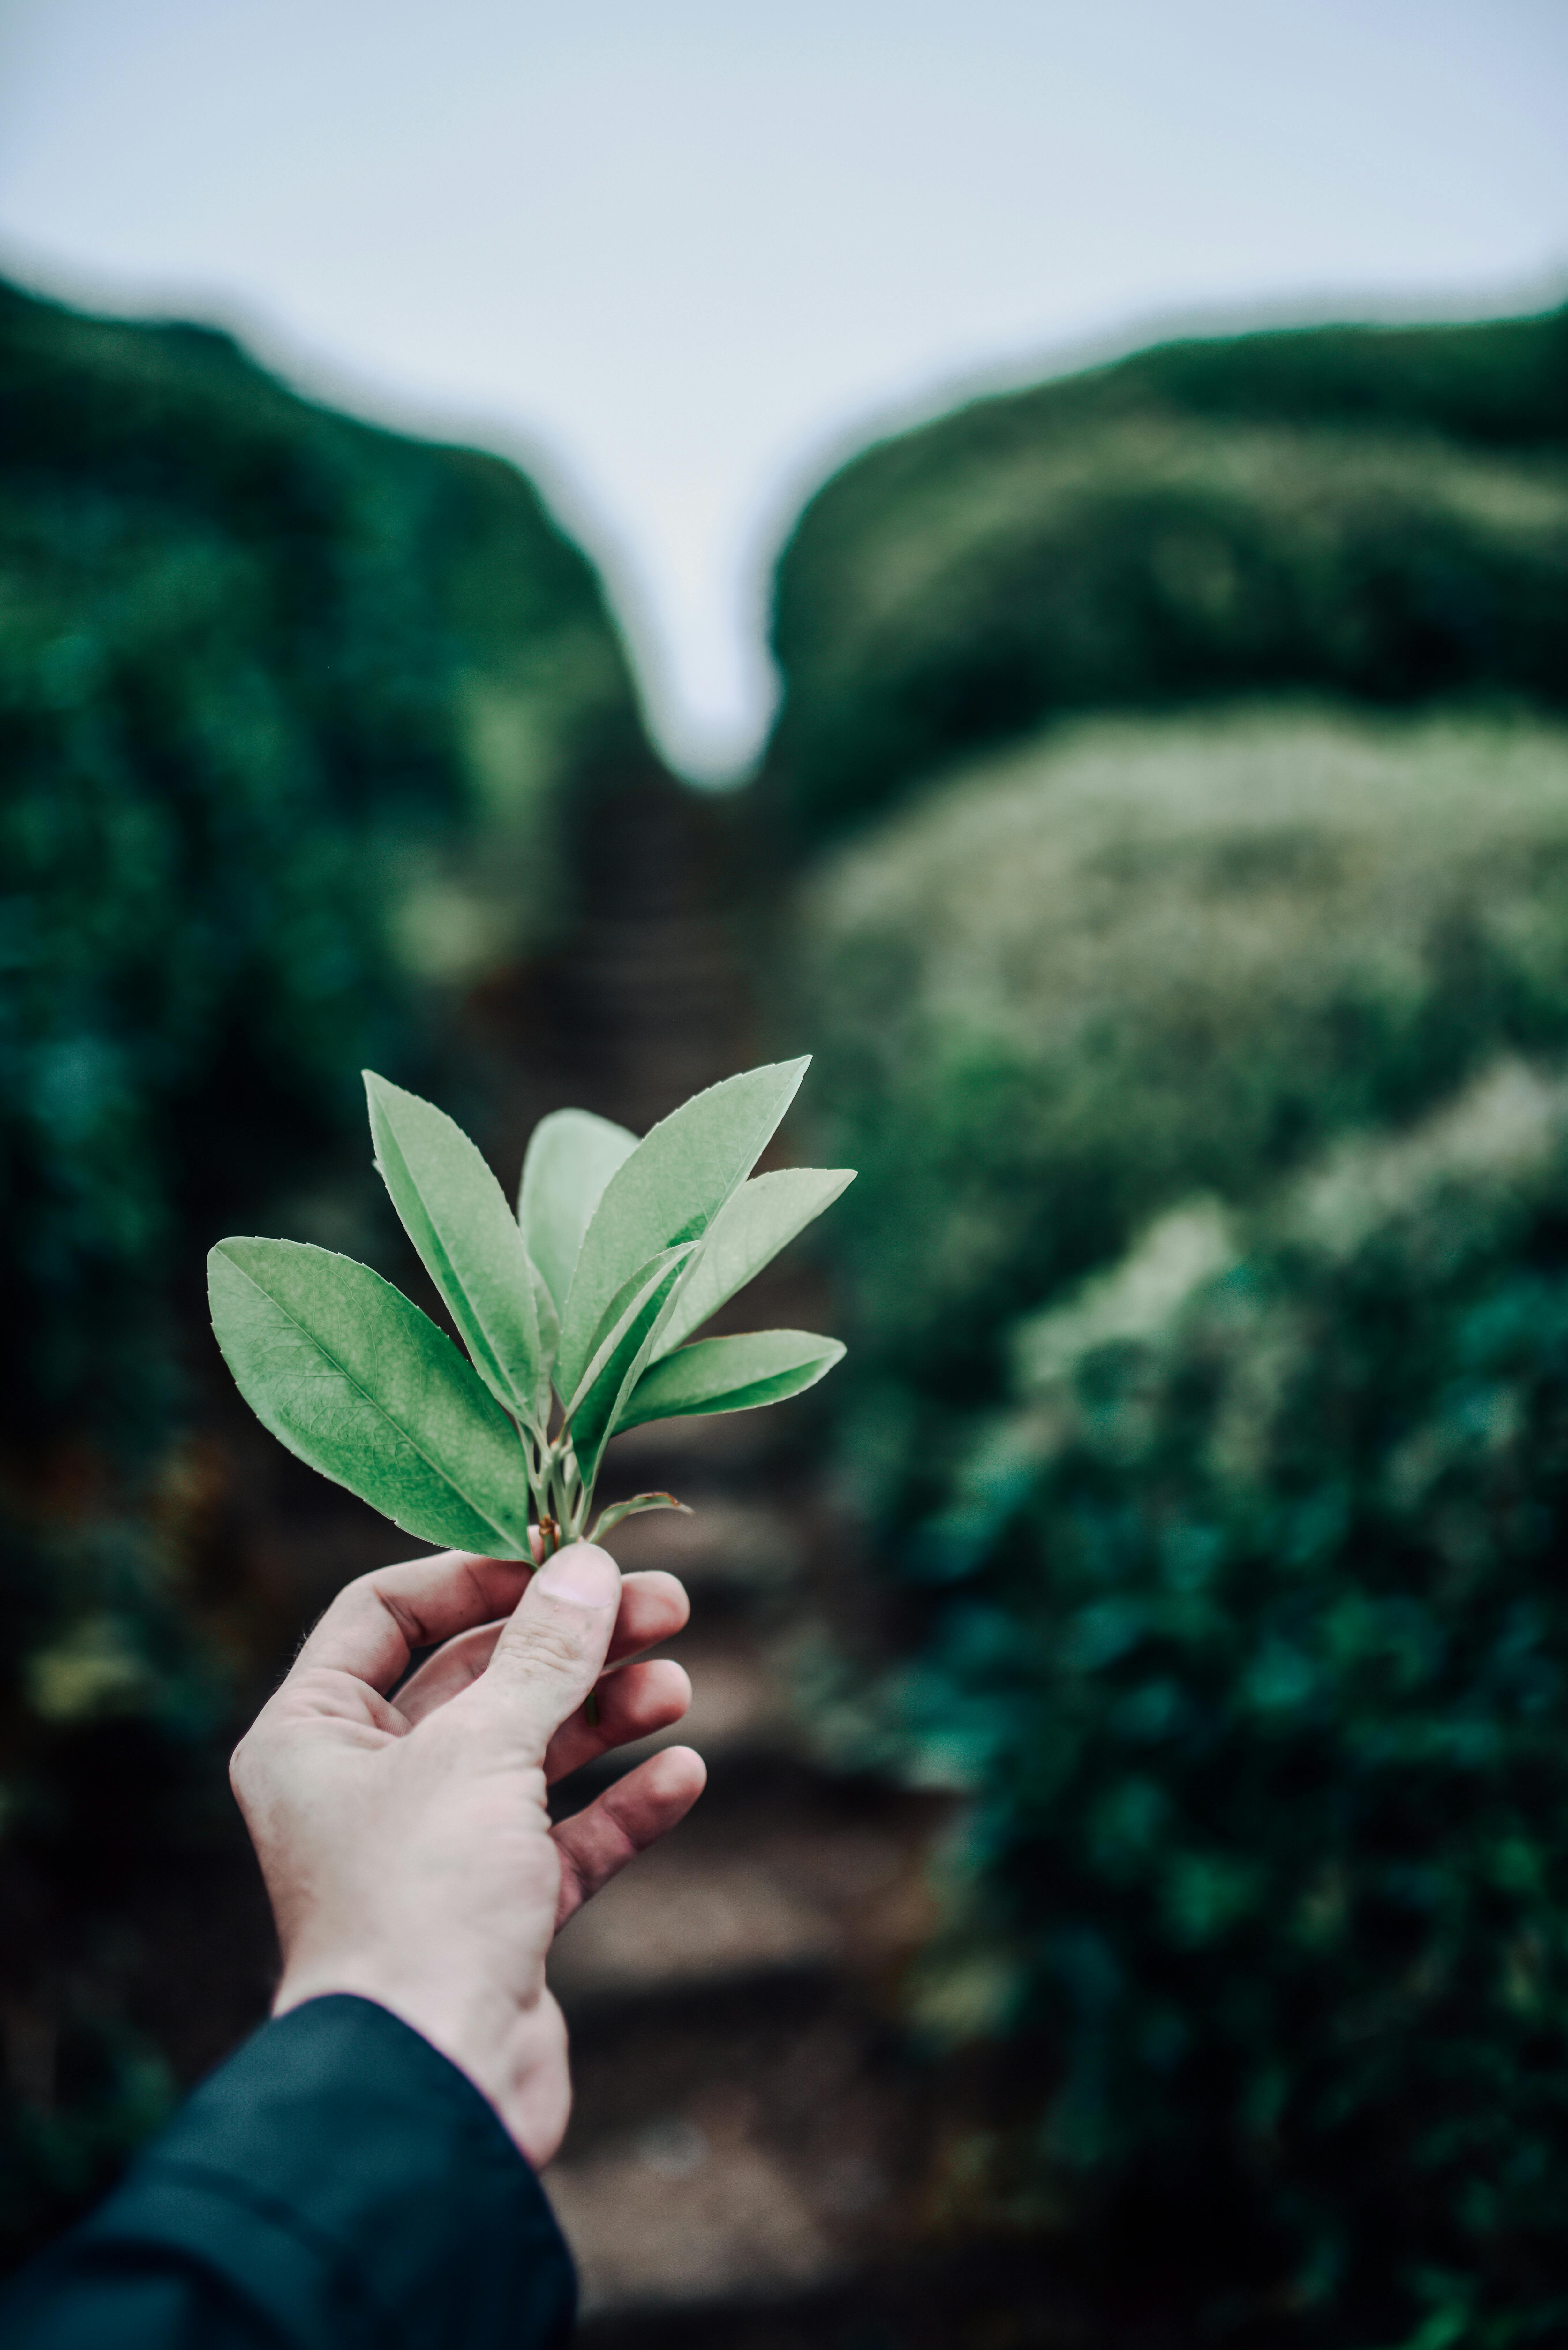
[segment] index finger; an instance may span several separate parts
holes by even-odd
[[[413,1648],[432,1645],[514,1611],[535,1570],[526,1562],[493,1560],[455,1550],[367,1573],[347,1585],[328,1607],[303,1645],[288,1679],[307,1669],[342,1670],[385,1695],[407,1669]]]

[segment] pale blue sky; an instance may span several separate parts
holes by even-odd
[[[603,563],[634,643],[655,723],[678,759],[710,774],[738,764],[760,739],[773,689],[761,642],[766,562],[799,495],[878,421],[923,411],[957,384],[1029,378],[1065,353],[1113,348],[1186,319],[1462,314],[1547,298],[1568,281],[1568,0],[798,0],[764,9],[742,0],[0,0],[0,266],[106,308],[173,310],[230,322],[297,381],[395,421],[462,433],[524,455]]]

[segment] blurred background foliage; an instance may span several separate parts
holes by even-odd
[[[331,1245],[353,1231],[367,1178],[360,1066],[420,1074],[463,989],[536,949],[573,920],[569,822],[607,780],[650,764],[630,677],[595,574],[519,473],[495,458],[398,439],[304,402],[213,331],[95,320],[0,285],[0,1121],[4,1590],[9,1630],[0,1678],[0,1803],[8,1935],[0,1995],[14,2085],[6,2227],[23,2240],[95,2183],[168,2095],[169,2072],[126,1984],[140,1962],[124,1911],[136,1886],[227,1834],[222,1762],[236,1663],[205,1621],[194,1556],[222,1476],[203,1450],[202,1259],[213,1238],[276,1214]]]
[[[1507,1040],[1532,1048],[1568,1044],[1568,730],[1521,717],[1392,719],[1276,702],[1151,721],[1084,721],[959,770],[815,868],[798,893],[794,932],[808,1028],[820,1047],[815,1097],[845,1162],[863,1170],[839,1215],[839,1242],[867,1346],[905,1382],[956,1404],[997,1375],[996,1336],[1017,1306],[1117,1252],[1153,1209],[1197,1186],[1240,1199],[1338,1129],[1414,1114]]]
[[[855,825],[955,756],[1071,711],[1177,705],[1217,696],[1314,687],[1395,706],[1466,689],[1564,701],[1563,643],[1568,617],[1568,311],[1538,318],[1449,328],[1299,330],[1168,346],[1075,378],[981,400],[857,456],[808,503],[779,564],[774,635],[784,699],[762,778],[780,837],[798,854]]]
[[[0,301],[5,582],[0,712],[5,775],[6,1170],[32,1243],[8,1263],[7,1317],[30,1341],[5,1417],[26,1441],[42,1412],[105,1423],[160,1406],[144,1321],[191,1232],[289,1180],[313,1180],[331,1139],[360,1116],[355,1070],[372,1053],[407,1054],[419,983],[475,979],[563,922],[568,900],[560,803],[593,767],[645,754],[628,675],[593,574],[520,475],[498,461],[397,440],[296,400],[218,334],[93,321],[10,291]]]
[[[878,1647],[816,1671],[821,1737],[863,1765],[961,1791],[938,1936],[905,1991],[909,2024],[943,2060],[928,2199],[935,2230],[1033,2240],[1148,2339],[1397,2350],[1552,2341],[1568,2327],[1556,2216],[1568,2191],[1568,1634],[1561,1563],[1568,1395],[1568,314],[1470,328],[1310,330],[1180,345],[962,410],[857,458],[806,506],[778,572],[779,726],[755,785],[733,804],[761,995],[790,1045],[817,1052],[812,1146],[862,1170],[825,1237],[856,1348],[835,1394],[837,1458],[887,1601]],[[91,2189],[170,2095],[172,2014],[235,1965],[202,1936],[202,1856],[227,1835],[220,1754],[245,1666],[207,1533],[223,1478],[201,1372],[199,1268],[210,1238],[253,1222],[362,1244],[360,1064],[485,1097],[460,1009],[570,932],[598,794],[658,777],[596,577],[511,467],[369,429],[300,401],[212,333],[106,323],[0,293],[0,700],[5,842],[5,1583],[14,1631],[0,1678],[5,1895],[25,1928],[5,1953],[11,2238],[24,2242]],[[186,1950],[193,1977],[149,1998],[142,1947]]]
[[[1505,1060],[1422,1125],[1334,1147],[1251,1211],[1175,1210],[1084,1294],[1014,1327],[1010,1402],[963,1447],[945,1511],[920,1527],[912,1555],[939,1586],[929,1645],[900,1694],[920,1762],[980,1790],[916,2008],[938,2033],[1006,2039],[1008,2084],[950,2161],[949,2197],[1059,2239],[1079,2262],[1137,2243],[1148,2306],[1183,2303],[1224,2338],[1324,2342],[1553,2342],[1568,2324],[1559,2213],[1568,2162],[1568,1597],[1560,1558],[1568,1481],[1568,1086]]]
[[[1143,2338],[1417,2350],[1555,2340],[1568,2325],[1568,2279],[1554,2219],[1567,2188],[1568,1627],[1563,1586],[1568,1005],[1567,315],[1478,328],[1292,332],[1179,346],[962,410],[855,459],[808,505],[781,560],[774,629],[784,700],[759,788],[768,838],[795,862],[777,920],[775,983],[818,1050],[819,1145],[862,1171],[827,1234],[855,1335],[839,1458],[871,1528],[902,1659],[867,1701],[864,1664],[815,1667],[821,1733],[837,1753],[964,1792],[938,1935],[909,1998],[957,2085],[931,2184],[934,2224],[1038,2236]]]

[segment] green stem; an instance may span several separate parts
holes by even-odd
[[[582,1538],[592,1498],[591,1490],[584,1492],[580,1470],[569,1435],[564,1433],[552,1451],[552,1493],[557,1506],[561,1528],[566,1538],[575,1541]],[[601,1717],[597,1688],[588,1692],[585,1701],[585,1718],[590,1726],[597,1727]]]
[[[542,1524],[546,1514],[545,1465],[539,1445],[529,1430],[520,1424],[518,1433],[524,1454],[525,1480],[528,1490],[530,1514],[535,1524]]]
[[[586,1527],[592,1493],[585,1494],[578,1463],[575,1452],[568,1443],[563,1461],[563,1499],[566,1518],[571,1526],[574,1540],[582,1538]]]

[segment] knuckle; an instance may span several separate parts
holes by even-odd
[[[243,1806],[259,1800],[276,1773],[286,1732],[279,1695],[275,1695],[255,1717],[239,1739],[231,1753],[228,1769],[230,1787]]]
[[[286,1701],[296,1707],[302,1701],[312,1702],[323,1711],[337,1710],[330,1702],[339,1695],[344,1684],[343,1676],[328,1665],[301,1664],[293,1675],[287,1690],[284,1693]],[[255,1727],[259,1727],[268,1720],[265,1711]]]
[[[265,1767],[264,1757],[258,1750],[257,1725],[254,1725],[240,1740],[231,1754],[229,1764],[229,1782],[231,1789],[244,1814],[248,1814],[264,1776]]]
[[[352,1578],[340,1588],[315,1619],[310,1629],[313,1636],[324,1627],[337,1626],[352,1619],[373,1602],[373,1573],[367,1573]]]
[[[558,1848],[547,1835],[541,1835],[531,1840],[527,1856],[521,1866],[517,1889],[527,1898],[552,1903],[557,1895],[561,1879],[562,1863]]]
[[[557,1618],[540,1615],[518,1627],[516,1638],[504,1645],[509,1664],[514,1670],[529,1677],[537,1674],[563,1677],[579,1672],[585,1657],[585,1643],[579,1627]]]

